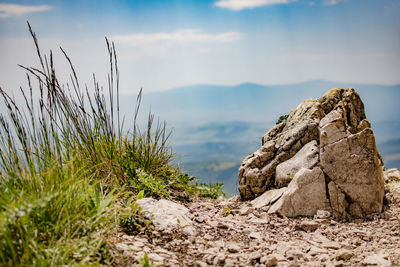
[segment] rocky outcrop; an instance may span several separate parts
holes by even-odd
[[[281,197],[270,204],[270,211],[286,216],[310,216],[315,214],[317,210],[328,210],[336,217],[362,217],[368,214],[381,212],[384,194],[383,167],[381,158],[376,148],[375,139],[370,124],[365,115],[364,106],[359,96],[354,89],[345,89],[333,88],[318,100],[312,99],[306,100],[290,112],[288,119],[269,130],[262,138],[262,146],[254,153],[245,158],[239,170],[239,190],[242,200],[257,198],[264,193],[270,195],[269,190],[280,189]]]

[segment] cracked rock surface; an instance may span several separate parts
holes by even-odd
[[[315,215],[318,210],[325,210],[331,212],[336,218],[358,218],[382,211],[384,193],[383,164],[376,147],[374,135],[369,122],[365,115],[364,106],[357,92],[353,89],[332,88],[319,99],[309,99],[304,101],[297,107],[291,111],[287,120],[271,128],[262,138],[262,146],[257,151],[245,158],[239,170],[238,178],[240,195],[243,200],[249,200],[257,198],[266,199],[265,206],[272,213],[290,217]],[[273,190],[280,190],[279,194],[269,193]],[[267,196],[279,196],[271,199]]]

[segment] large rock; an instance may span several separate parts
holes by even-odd
[[[196,235],[196,232],[193,226],[193,222],[190,218],[190,211],[186,207],[182,205],[165,199],[157,200],[150,198],[145,198],[135,201],[141,207],[144,214],[147,218],[151,219],[155,226],[166,231],[170,231],[176,229],[181,230],[185,233],[189,235]]]
[[[311,170],[304,168],[297,172],[293,180],[289,185],[287,189],[276,203],[272,205],[268,212],[271,213],[278,213],[283,216],[288,216],[292,217],[301,215],[306,216],[311,216],[315,215],[317,211],[329,208],[329,200],[327,199],[324,173],[322,171],[319,167],[316,167]]]
[[[290,112],[288,120],[273,127],[262,137],[262,146],[254,153],[245,158],[240,168],[238,177],[240,194],[242,199],[254,199],[269,190],[287,187],[287,189],[271,207],[269,212],[275,212],[285,216],[311,216],[321,209],[329,210],[335,217],[361,217],[367,214],[381,212],[384,194],[383,167],[381,158],[376,148],[375,139],[369,122],[366,118],[363,104],[359,96],[354,89],[345,89],[333,88],[318,100],[312,99],[306,100]]]

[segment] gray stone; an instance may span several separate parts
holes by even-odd
[[[308,232],[315,231],[320,225],[320,224],[314,221],[301,221],[300,223],[296,225],[296,229],[302,230]]]
[[[200,261],[195,261],[194,264],[195,267],[205,267],[209,266],[206,262]]]
[[[243,206],[245,207],[243,207],[239,210],[239,214],[243,216],[243,215],[247,215],[253,212],[255,210],[251,207]]]
[[[142,209],[146,217],[152,220],[156,227],[166,230],[177,229],[181,229],[185,233],[189,235],[196,235],[196,231],[193,226],[193,223],[189,217],[190,213],[189,209],[182,205],[165,199],[157,200],[150,198],[145,198],[135,201]]]
[[[341,249],[337,252],[336,257],[338,260],[342,260],[346,261],[353,257],[354,255],[354,254],[351,250],[345,249]]]
[[[253,239],[260,239],[261,238],[261,234],[258,232],[253,232],[249,234],[249,237]]]
[[[318,210],[315,215],[314,218],[315,219],[327,219],[331,217],[331,213],[329,211],[323,210]]]
[[[241,198],[245,200],[257,198],[252,203],[255,208],[271,206],[268,212],[277,213],[284,216],[315,215],[318,209],[330,211],[334,217],[347,218],[363,217],[369,214],[381,212],[383,207],[384,185],[383,163],[376,147],[374,135],[369,122],[366,118],[363,104],[359,96],[354,89],[346,89],[334,88],[326,92],[319,100],[309,99],[304,101],[289,113],[288,120],[275,126],[262,137],[262,146],[255,152],[244,159],[238,173],[239,190]],[[400,174],[392,170],[385,173],[385,179],[400,179]]]
[[[267,255],[269,256],[265,256],[261,257],[260,262],[260,263],[265,264],[265,266],[271,267],[272,266],[276,266],[278,262],[277,257],[274,255]]]
[[[228,251],[231,253],[236,253],[240,251],[240,247],[239,245],[235,243],[232,243],[228,245]]]
[[[385,260],[385,256],[381,254],[373,254],[368,256],[362,261],[363,265],[367,265],[382,266],[391,266],[391,264],[390,260],[386,259]]]
[[[302,147],[302,149],[297,152],[292,158],[286,161],[279,164],[276,168],[275,183],[280,186],[287,186],[291,181],[298,171],[302,168],[312,169],[318,162],[319,158],[319,147],[316,140],[313,140]]]
[[[320,168],[316,167],[311,170],[303,168],[298,172],[289,185],[288,188],[277,202],[270,207],[268,213],[277,213],[283,216],[291,217],[300,216],[313,216],[317,211],[317,210],[329,208],[329,202],[326,197],[325,188],[325,180],[324,175]]]
[[[274,189],[267,191],[260,196],[251,201],[252,206],[257,209],[268,206],[272,204],[281,197],[283,193],[287,190],[287,187],[285,187],[278,189]]]

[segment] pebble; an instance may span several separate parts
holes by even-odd
[[[148,254],[148,258],[154,262],[163,262],[164,258],[161,256],[160,255],[151,253],[152,254]]]
[[[261,234],[258,232],[251,232],[249,235],[250,238],[253,239],[260,239],[261,238]]]
[[[230,253],[236,253],[240,251],[240,247],[239,245],[235,243],[231,243],[230,245],[229,243],[228,250]]]
[[[391,262],[385,258],[385,256],[381,254],[372,254],[374,255],[370,255],[365,258],[362,263],[365,265],[386,266],[390,266],[391,264]]]
[[[346,249],[342,249],[337,252],[336,257],[338,260],[342,260],[346,261],[353,257],[354,255],[354,253],[350,250]]]
[[[250,207],[246,207],[247,206],[243,207],[243,208],[239,210],[239,214],[243,216],[251,214],[254,210],[254,209]]]
[[[202,261],[195,261],[193,265],[195,266],[193,267],[207,267],[208,265],[208,264]]]
[[[296,225],[296,229],[303,230],[307,232],[315,231],[320,225],[320,224],[314,221],[303,221]]]
[[[260,263],[266,264],[264,265],[269,267],[273,266],[276,266],[278,262],[278,261],[276,257],[277,256],[271,255],[267,255],[269,256],[264,256],[260,259]]]

